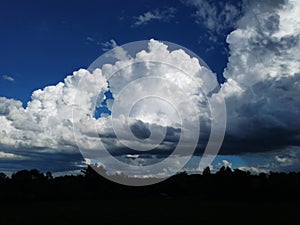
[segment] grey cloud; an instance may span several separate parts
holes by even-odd
[[[241,19],[238,24],[238,28],[228,35],[227,40],[229,44],[230,52],[229,62],[224,74],[228,81],[223,84],[222,88],[225,94],[228,116],[227,127],[227,131],[222,150],[223,153],[236,154],[242,154],[246,152],[254,152],[271,151],[284,148],[292,145],[299,146],[300,121],[298,116],[300,107],[300,102],[298,96],[300,89],[300,69],[299,64],[300,58],[298,53],[300,49],[300,31],[289,26],[299,24],[299,17],[294,15],[299,7],[298,3],[289,1],[278,1],[271,4],[269,1],[260,3],[254,2],[250,5],[246,14]],[[233,85],[237,85],[234,90]],[[291,12],[290,9],[296,9]]]
[[[130,125],[130,129],[135,136],[140,139],[144,139],[148,138],[151,134],[151,132],[146,124],[139,120],[136,121],[136,122]]]

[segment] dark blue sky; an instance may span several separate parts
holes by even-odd
[[[216,44],[208,39],[207,29],[196,23],[193,16],[195,9],[179,2],[170,0],[156,1],[145,0],[141,1],[119,1],[115,0],[107,1],[14,1],[1,1],[0,26],[1,31],[0,40],[0,76],[6,75],[14,78],[14,83],[4,79],[0,79],[0,96],[18,99],[26,103],[30,98],[32,91],[61,81],[68,75],[80,68],[87,68],[91,62],[104,52],[102,44],[113,39],[119,44],[153,38],[173,42],[186,47],[198,54],[220,78],[227,62],[227,56],[224,52],[225,42]],[[171,7],[176,8],[176,16],[168,21],[153,20],[146,24],[138,26],[133,26],[137,16],[156,9],[167,9]]]

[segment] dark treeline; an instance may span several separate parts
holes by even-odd
[[[223,167],[216,174],[211,174],[209,168],[205,169],[203,174],[194,174],[180,173],[162,182],[153,185],[138,187],[127,186],[114,183],[97,174],[90,166],[82,171],[81,175],[68,175],[54,178],[50,172],[42,173],[35,169],[31,170],[23,170],[15,173],[9,178],[4,173],[0,173],[0,201],[23,200],[37,201],[44,200],[52,201],[57,200],[104,199],[152,199],[195,198],[200,200],[219,201],[282,201],[287,202],[300,200],[300,172],[282,173],[277,173],[271,172],[268,174],[262,173],[258,175],[253,175],[248,172],[242,171],[237,169],[233,170]],[[124,175],[115,175],[121,176],[125,179]]]
[[[9,178],[4,174],[0,172],[0,225],[33,224],[51,225],[56,224],[62,225],[77,224],[83,225],[102,224],[106,225],[127,224],[147,225],[152,224],[222,225],[226,224],[235,225],[277,225],[300,224],[299,216],[300,188],[300,173],[275,173],[252,175],[248,172],[223,167],[215,174],[211,174],[208,168],[201,174],[194,174],[180,173],[164,181],[153,185],[137,187],[116,184],[97,174],[92,168],[88,166],[80,175],[53,177],[49,172],[44,174],[35,169],[16,172]],[[127,179],[122,175],[115,175],[120,179]]]

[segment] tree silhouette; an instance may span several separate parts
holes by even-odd
[[[220,175],[227,176],[232,174],[232,172],[231,168],[227,166],[228,167],[222,166],[218,172],[217,171],[216,175]]]
[[[203,175],[205,175],[206,176],[211,174],[210,167],[206,167],[203,171]]]
[[[0,181],[3,181],[8,179],[7,175],[2,172],[0,172]]]
[[[12,180],[19,181],[24,181],[37,180],[44,179],[44,174],[40,172],[36,169],[33,169],[29,171],[27,170],[22,170],[17,172],[13,174],[12,175]]]
[[[209,167],[204,169],[202,175],[198,174],[179,173],[161,182],[149,186],[137,187],[121,185],[113,182],[99,175],[93,167],[89,166],[82,170],[82,174],[53,177],[50,171],[44,174],[35,169],[31,170],[22,170],[14,173],[11,178],[0,172],[0,200],[3,206],[0,219],[0,224],[36,224],[30,222],[26,223],[9,220],[11,217],[24,219],[20,215],[39,216],[45,211],[48,215],[55,213],[56,207],[61,207],[59,212],[67,212],[75,218],[78,213],[83,212],[84,218],[91,215],[90,210],[99,210],[99,205],[110,206],[111,210],[104,212],[109,216],[105,218],[114,218],[116,205],[123,205],[126,201],[126,207],[133,210],[137,214],[141,213],[148,203],[156,202],[164,207],[173,207],[177,209],[176,215],[196,215],[198,220],[199,209],[192,203],[202,204],[202,217],[207,213],[211,219],[211,210],[214,206],[213,215],[218,215],[215,209],[219,209],[220,215],[229,215],[233,212],[242,213],[244,218],[255,212],[258,206],[263,213],[268,209],[272,216],[275,212],[280,215],[278,208],[292,210],[298,209],[300,198],[300,173],[274,173],[254,175],[238,169],[232,170],[228,167],[223,167],[216,173],[212,173]],[[13,215],[7,216],[3,211],[6,205],[11,205],[15,208],[21,202],[21,210],[17,213],[11,210]],[[62,224],[71,224],[65,217],[61,218],[62,213],[53,220],[42,221],[46,224],[53,224],[56,220]],[[280,223],[271,217],[263,224],[299,224],[286,221],[291,217]],[[102,218],[104,224],[116,224],[108,219]],[[185,203],[184,207],[173,206],[177,201]],[[133,179],[119,174],[106,176],[117,176],[126,179]],[[105,168],[97,167],[101,173],[105,173]],[[237,223],[240,224],[259,224],[252,221],[248,223]],[[29,205],[35,205],[35,209],[30,209]],[[222,220],[213,224],[224,224]],[[79,221],[78,224],[85,224],[86,221]],[[181,212],[189,206],[189,211]],[[38,224],[44,219],[40,216]],[[99,211],[93,211],[98,216]],[[76,205],[81,208],[75,210]],[[289,213],[290,216],[298,213]]]
[[[52,180],[53,178],[52,173],[48,171],[47,173],[46,171],[46,179],[48,180]]]

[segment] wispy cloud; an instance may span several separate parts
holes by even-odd
[[[130,58],[127,52],[121,47],[120,47],[114,39],[110,39],[112,40],[102,43],[101,42],[102,50],[104,51],[108,51],[112,50],[110,54],[111,54],[111,56],[117,59],[121,60],[125,60]]]
[[[20,159],[24,157],[17,155],[11,153],[7,153],[0,151],[0,159]]]
[[[152,21],[157,20],[165,22],[167,22],[171,19],[175,17],[176,11],[176,9],[172,7],[164,10],[154,9],[156,10],[146,12],[143,14],[137,17],[134,17],[135,21],[133,25],[134,26],[139,26],[147,24]]]
[[[107,41],[103,43],[101,43],[102,49],[103,51],[107,51],[112,49],[118,46],[118,45],[114,39],[109,40],[111,41]]]
[[[2,79],[12,82],[16,81],[15,80],[12,76],[4,75],[2,75]]]
[[[188,0],[183,3],[195,7],[196,11],[195,10],[194,16],[196,21],[199,25],[208,29],[209,39],[213,42],[218,42],[217,36],[220,35],[226,36],[229,29],[234,28],[237,20],[243,13],[243,7],[242,3],[235,3],[235,4],[228,2],[225,3],[221,1],[197,0]]]
[[[92,37],[88,36],[86,37],[86,41],[93,42],[96,40]]]

